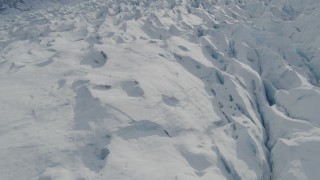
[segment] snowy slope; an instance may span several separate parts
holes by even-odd
[[[234,180],[305,179],[317,180],[319,176],[320,124],[319,116],[320,106],[320,2],[315,0],[136,0],[44,1],[0,1],[0,145],[0,179],[35,179],[39,180],[58,179],[128,179],[132,180],[151,179],[159,180],[218,179]]]

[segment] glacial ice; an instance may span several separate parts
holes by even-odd
[[[304,179],[317,180],[320,175],[318,170],[320,143],[320,83],[320,2],[316,0],[95,0],[80,1],[67,0],[0,0],[0,179],[35,179],[39,180],[56,179],[126,179],[134,180],[149,179],[204,179],[249,180]]]

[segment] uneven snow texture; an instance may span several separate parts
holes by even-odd
[[[163,180],[214,179],[220,180],[319,179],[320,149],[320,29],[320,2],[316,0],[158,0],[69,1],[23,0],[16,1],[0,0],[0,179],[74,180],[93,179]]]

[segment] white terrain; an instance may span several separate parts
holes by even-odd
[[[320,0],[76,0],[0,0],[0,180],[242,180],[319,180],[320,175]]]

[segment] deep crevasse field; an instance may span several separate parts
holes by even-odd
[[[72,2],[37,0],[13,1],[1,0],[0,8],[0,179],[9,180],[74,180],[123,179],[134,180],[181,180],[196,179],[257,180],[282,179],[286,180],[319,179],[320,145],[320,2],[316,0],[206,0],[115,0],[111,1],[93,0]]]

